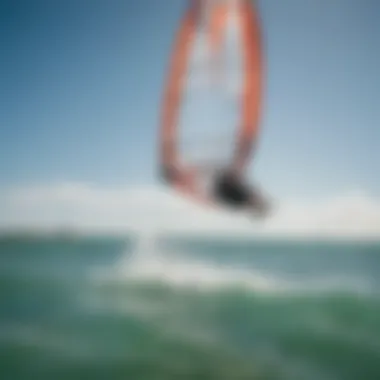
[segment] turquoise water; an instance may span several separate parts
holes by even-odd
[[[97,238],[4,239],[0,240],[0,378],[5,380],[26,379],[336,379],[380,379],[380,245],[373,243],[345,243],[250,241],[224,241],[200,239],[148,241],[136,246],[134,240],[126,238]]]

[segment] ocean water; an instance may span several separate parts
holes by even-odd
[[[146,236],[138,240],[129,237],[25,238],[3,238],[0,243],[0,380],[34,379],[145,379],[290,379],[342,379],[380,380],[380,243],[341,243],[200,239],[162,239]]]

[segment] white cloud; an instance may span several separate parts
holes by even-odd
[[[0,228],[23,228],[54,229],[62,227],[68,227],[85,231],[113,231],[122,232],[130,229],[139,230],[164,230],[202,233],[241,234],[269,236],[320,236],[368,238],[380,238],[380,201],[360,192],[349,193],[326,200],[313,201],[282,201],[271,217],[264,221],[256,221],[246,215],[226,213],[219,210],[206,209],[159,187],[112,188],[98,187],[93,185],[76,183],[57,184],[3,189],[0,193]]]

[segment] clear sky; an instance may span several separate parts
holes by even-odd
[[[163,83],[174,34],[187,1],[176,0],[54,0],[0,0],[0,186],[67,181],[89,182],[107,186],[155,183],[157,131]],[[380,2],[376,0],[289,0],[285,1],[261,0],[259,4],[264,36],[266,67],[265,102],[260,149],[252,169],[262,186],[277,196],[320,196],[358,188],[380,196],[380,22]]]

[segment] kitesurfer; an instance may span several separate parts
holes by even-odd
[[[208,203],[223,205],[232,208],[242,210],[250,210],[262,216],[268,212],[269,206],[257,189],[245,182],[244,178],[235,171],[228,169],[219,170],[217,174],[211,175],[212,183],[211,188],[208,194],[203,194],[197,188],[197,183],[199,179],[194,171],[184,172],[173,166],[164,166],[161,170],[161,174],[164,181],[185,192],[189,195],[194,196]],[[189,175],[191,173],[194,175]]]
[[[230,207],[238,209],[249,209],[261,215],[268,213],[269,206],[257,189],[245,182],[244,178],[235,171],[227,169],[222,171],[218,176],[217,174],[212,191],[212,195],[215,199],[217,201]]]

